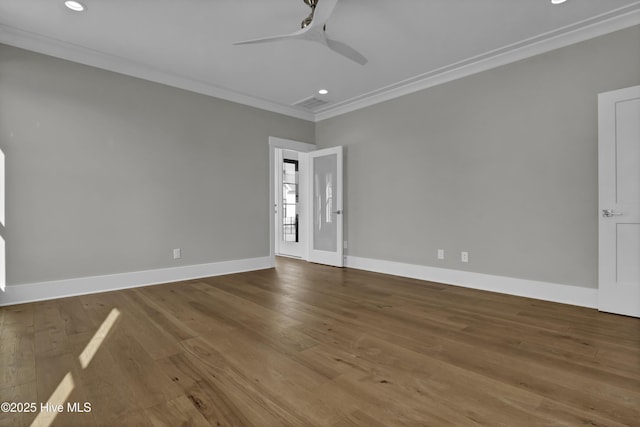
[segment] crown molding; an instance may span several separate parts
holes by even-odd
[[[145,64],[59,40],[0,24],[0,43],[106,70],[182,89],[265,110],[309,121],[314,121],[314,114],[289,106],[276,103],[179,75],[161,70]]]
[[[318,122],[471,75],[603,35],[636,25],[640,25],[640,1],[625,7],[513,44],[452,64],[419,75],[344,101],[330,105],[313,113],[292,106],[280,104],[165,71],[134,61],[41,35],[0,24],[0,43],[17,47],[87,65],[198,93],[265,110],[313,122]]]
[[[429,88],[524,59],[640,24],[640,1],[623,8],[619,9],[513,44],[425,73],[380,89],[337,103],[315,113],[315,122],[321,121]]]

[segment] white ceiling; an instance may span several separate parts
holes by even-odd
[[[0,42],[83,63],[310,120],[319,120],[458,77],[640,23],[640,0],[574,0],[555,6],[548,0],[340,0],[327,24],[327,36],[351,45],[369,59],[363,67],[334,53],[320,44],[296,40],[265,44],[234,46],[233,42],[296,31],[311,10],[300,0],[82,0],[87,7],[86,13],[73,12],[64,7],[63,0],[0,0]],[[329,102],[314,112],[292,105],[312,95]],[[316,94],[321,87],[329,90],[328,96]]]

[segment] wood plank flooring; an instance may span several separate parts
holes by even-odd
[[[65,402],[91,403],[91,413],[60,412],[53,420],[53,426],[394,426],[636,426],[640,425],[640,319],[600,313],[594,310],[348,269],[339,269],[280,258],[275,269],[0,308],[0,401],[45,403],[67,385]],[[41,422],[36,413],[0,413],[0,426],[27,426]],[[79,356],[101,333],[104,337],[87,366],[83,368]],[[103,324],[115,308],[119,314],[110,329]]]

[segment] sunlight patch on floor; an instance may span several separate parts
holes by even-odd
[[[31,424],[31,427],[49,427],[60,411],[55,409],[60,405],[64,405],[75,386],[72,374],[68,372],[56,389],[48,399],[46,403],[49,409],[45,411],[41,409],[38,415]]]
[[[78,358],[83,369],[86,369],[97,351],[100,347],[113,325],[120,315],[120,311],[116,308],[113,308],[82,352]]]
[[[47,401],[41,405],[41,410],[30,426],[33,427],[50,427],[59,412],[64,412],[59,407],[65,404],[69,396],[72,392],[75,386],[72,373],[68,372]],[[120,311],[117,308],[113,308],[79,356],[78,359],[83,369],[86,369],[94,356],[103,343],[106,337],[120,315]]]

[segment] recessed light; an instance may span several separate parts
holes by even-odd
[[[65,6],[71,10],[78,12],[81,12],[86,10],[86,6],[83,4],[77,1],[73,0],[68,0],[64,2]]]
[[[551,0],[551,3],[555,5],[561,4],[565,2],[567,0]]]
[[[319,94],[324,95],[328,94],[328,90],[324,89],[320,89],[318,92]]]

